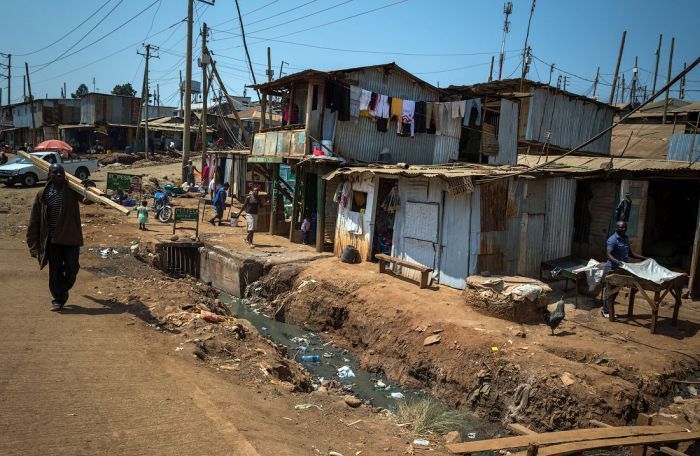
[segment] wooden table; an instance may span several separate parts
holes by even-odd
[[[672,323],[673,327],[677,325],[678,316],[681,303],[681,297],[682,289],[689,278],[685,274],[664,282],[660,284],[631,275],[617,273],[613,273],[605,276],[603,280],[608,286],[607,293],[608,297],[624,288],[630,288],[628,311],[628,319],[634,319],[633,311],[636,294],[639,291],[644,299],[649,303],[652,311],[652,317],[650,331],[653,335],[656,331],[656,327],[659,305],[669,292],[675,299],[675,302]],[[609,299],[609,318],[611,322],[615,320],[615,306],[614,301]],[[652,298],[648,292],[653,292],[653,298]]]

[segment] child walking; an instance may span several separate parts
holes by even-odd
[[[137,207],[136,210],[138,218],[139,228],[141,230],[146,230],[146,223],[148,223],[148,215],[149,209],[147,205],[147,200],[143,200],[140,206]]]
[[[311,240],[311,216],[307,213],[301,225],[302,239],[302,243],[305,245],[309,245]]]

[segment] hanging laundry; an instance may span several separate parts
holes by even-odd
[[[465,126],[469,126],[473,125],[480,126],[482,114],[482,107],[480,98],[471,99],[465,100],[466,102],[465,112],[463,124]]]
[[[368,105],[368,109],[370,116],[374,117],[375,115],[374,113],[376,108],[377,102],[379,98],[379,94],[372,92],[370,98],[369,104]]]
[[[360,114],[360,105],[362,90],[359,86],[350,86],[350,116],[354,118],[358,118]]]
[[[451,114],[452,118],[463,118],[465,114],[466,100],[462,100],[460,101],[455,101],[450,103],[451,107]]]
[[[442,135],[442,128],[443,114],[445,110],[445,104],[443,103],[437,102],[433,104],[433,120],[435,127],[435,135]]]
[[[374,117],[388,119],[390,111],[390,104],[389,106],[390,99],[387,95],[377,94],[377,101],[375,107],[373,111]]]
[[[291,113],[291,122],[290,119],[290,108],[288,104],[284,106],[282,119],[284,125],[288,124],[288,123],[292,124],[296,124],[298,121],[298,116],[299,108],[297,104],[294,104]]]
[[[404,100],[402,109],[401,126],[400,135],[414,137],[414,126],[415,106],[416,102],[412,100]]]
[[[363,89],[361,89],[360,102],[359,107],[360,111],[365,111],[369,110],[369,105],[372,93],[373,92]]]
[[[338,111],[338,121],[345,121],[350,120],[350,88],[330,80],[326,85],[325,95],[326,99],[325,102],[326,108],[330,109],[332,113]]]
[[[426,132],[430,134],[435,134],[434,108],[435,102],[426,102]]]
[[[393,120],[395,119],[400,122],[401,114],[402,116],[403,103],[403,99],[398,98],[394,97],[391,102],[390,115],[390,119]]]
[[[387,132],[388,130],[389,119],[387,118],[376,118],[376,125],[377,131],[383,132]]]
[[[427,103],[424,101],[420,101],[415,103],[415,114],[414,118],[415,130],[416,133],[424,133],[427,131],[426,122],[426,115]]]

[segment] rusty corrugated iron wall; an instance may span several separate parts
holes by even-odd
[[[360,118],[358,122],[353,121],[337,122],[334,150],[345,158],[370,163],[378,161],[379,155],[384,148],[388,148],[394,163],[402,162],[410,164],[432,164],[445,163],[457,159],[459,138],[420,133],[416,133],[413,138],[398,136],[395,131],[395,123],[389,123],[389,131],[383,132],[377,131],[375,123],[366,118]],[[396,72],[386,75],[382,70],[372,68],[349,73],[347,78],[357,81],[358,85],[364,89],[391,96],[418,101],[439,101],[439,92],[415,82],[400,72]]]
[[[700,161],[700,138],[695,134],[672,134],[669,142],[668,151],[668,160],[674,160],[690,162],[696,162]]]
[[[495,155],[490,155],[488,159],[490,164],[501,165],[513,165],[517,164],[518,130],[518,115],[519,107],[517,102],[501,99],[498,132],[498,153]]]
[[[549,90],[533,87],[529,107],[527,128],[525,134],[525,139],[542,143],[547,143],[546,133],[551,130],[551,137],[550,144],[563,148],[572,148],[583,142],[612,124],[614,111],[612,107],[603,106],[577,99],[570,99],[567,95],[554,93]],[[606,155],[610,154],[611,131],[582,149],[582,151]]]
[[[546,184],[546,206],[542,260],[547,261],[567,256],[571,254],[574,226],[574,210],[576,198],[576,181],[562,177],[548,178]]]

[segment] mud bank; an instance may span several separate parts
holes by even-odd
[[[368,283],[339,272],[323,275],[316,262],[304,269],[295,265],[277,266],[249,288],[249,292],[279,320],[298,325],[314,331],[327,331],[333,342],[352,351],[363,369],[385,375],[392,381],[409,388],[421,388],[454,407],[467,408],[483,419],[498,423],[517,422],[525,424],[539,431],[588,426],[591,419],[617,424],[632,423],[639,413],[655,410],[671,401],[675,392],[671,377],[684,378],[699,369],[698,357],[681,351],[658,352],[621,335],[590,331],[584,322],[569,323],[559,337],[547,337],[550,329],[542,325],[523,326],[507,322],[497,322],[505,326],[503,332],[455,323],[449,314],[425,313],[432,304],[418,295],[424,290],[401,294],[383,282]],[[644,350],[654,351],[652,365],[645,365],[646,358],[638,354]],[[626,345],[631,356],[622,356],[620,345]],[[607,354],[606,347],[617,350]],[[579,339],[591,339],[587,345]]]

